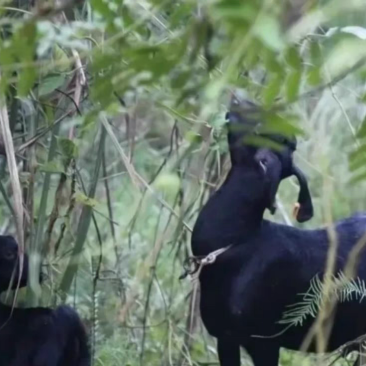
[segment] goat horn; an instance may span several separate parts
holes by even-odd
[[[312,201],[310,193],[308,186],[307,180],[303,172],[299,168],[294,165],[292,171],[293,175],[295,175],[299,181],[300,189],[297,206],[295,206],[294,214],[298,222],[303,222],[307,221],[311,219],[313,215],[313,208]]]

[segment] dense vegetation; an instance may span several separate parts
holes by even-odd
[[[197,312],[196,282],[179,281],[183,262],[190,250],[190,233],[198,211],[209,195],[222,181],[228,168],[224,123],[224,117],[231,91],[240,92],[264,106],[268,112],[264,117],[270,130],[300,136],[296,160],[308,176],[315,208],[315,217],[303,226],[316,227],[365,209],[366,125],[364,121],[366,94],[366,6],[363,0],[284,1],[258,0],[247,2],[236,0],[129,0],[51,1],[2,0],[0,4],[0,91],[1,95],[0,128],[1,135],[0,154],[1,232],[14,233],[30,255],[33,273],[28,290],[20,290],[19,304],[52,306],[64,302],[75,305],[91,331],[95,365],[205,365],[217,363],[215,343],[204,331]],[[295,180],[289,179],[282,184],[278,197],[279,209],[272,219],[295,225],[290,215],[298,190]],[[299,357],[283,351],[283,365],[299,365]],[[41,289],[36,274],[41,264],[47,276]],[[304,358],[304,365],[313,364],[313,357]]]

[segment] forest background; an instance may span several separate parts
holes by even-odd
[[[90,331],[94,366],[149,365],[218,365],[214,340],[207,334],[199,318],[197,298],[192,296],[196,283],[180,279],[184,260],[190,253],[190,234],[200,208],[222,182],[229,168],[224,117],[233,91],[258,103],[268,111],[266,121],[271,131],[298,135],[297,163],[308,177],[315,210],[314,218],[306,224],[298,225],[290,215],[298,193],[297,181],[292,178],[282,182],[277,199],[279,208],[272,220],[313,229],[366,208],[366,121],[366,3],[362,0],[286,0],[241,0],[146,0],[34,1],[0,1],[0,155],[0,233],[13,233],[29,254],[31,263],[30,287],[19,291],[18,306],[70,304],[77,309]],[[280,365],[312,365],[317,361],[326,366],[330,361],[283,351]],[[44,283],[40,288],[36,274],[40,267],[45,274]],[[243,351],[243,364],[250,364]]]

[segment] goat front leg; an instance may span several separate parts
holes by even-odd
[[[246,349],[252,359],[254,366],[278,366],[279,362],[279,354],[280,348],[276,345],[271,345],[260,342],[254,342],[249,345]]]
[[[217,347],[220,364],[220,366],[240,366],[240,345],[232,338],[218,338]]]

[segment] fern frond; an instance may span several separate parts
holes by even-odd
[[[282,319],[277,323],[292,326],[302,326],[305,320],[309,317],[315,318],[319,311],[324,300],[324,296],[323,292],[324,284],[317,274],[310,282],[310,285],[308,291],[299,295],[303,297],[301,302],[287,306],[287,310],[283,313]],[[341,270],[336,276],[333,275],[331,279],[331,291],[329,296],[334,296],[338,302],[345,302],[359,300],[359,302],[363,301],[366,297],[366,282],[360,278],[349,280]]]
[[[285,311],[282,318],[279,322],[281,324],[297,326],[298,325],[302,326],[307,317],[310,316],[315,317],[321,305],[322,299],[323,285],[317,274],[310,282],[310,286],[307,292],[302,294],[303,298],[301,302],[288,306],[289,310]]]

